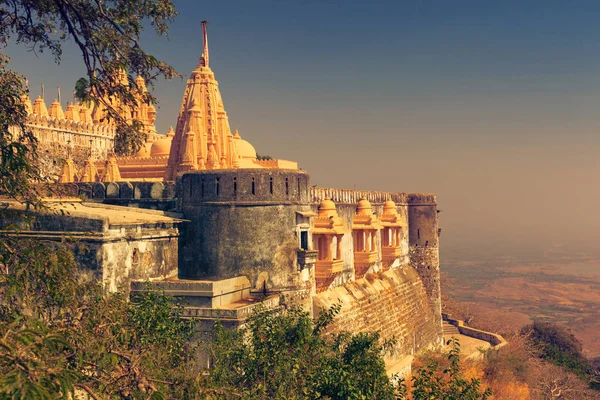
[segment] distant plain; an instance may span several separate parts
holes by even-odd
[[[568,325],[572,332],[583,344],[585,355],[590,358],[600,358],[600,267],[600,258],[582,253],[573,253],[565,249],[555,248],[548,251],[542,256],[524,260],[507,257],[490,257],[478,258],[477,256],[442,259],[442,270],[450,280],[450,297],[471,304],[482,312],[502,311],[497,316],[503,315],[504,328],[515,329],[533,320],[550,321]]]

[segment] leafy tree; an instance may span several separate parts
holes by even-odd
[[[37,205],[38,194],[32,182],[40,176],[35,162],[37,143],[31,131],[25,127],[25,121],[28,113],[20,99],[25,93],[21,76],[7,68],[8,58],[0,53],[0,193],[21,201]]]
[[[134,92],[130,86],[131,78],[123,80],[123,72],[140,74],[150,85],[159,75],[168,79],[178,75],[172,67],[144,51],[140,45],[140,37],[145,27],[150,26],[159,35],[167,35],[169,22],[177,15],[171,0],[0,0],[0,44],[5,46],[11,40],[33,51],[42,52],[48,50],[57,62],[61,59],[63,42],[74,41],[80,51],[86,70],[86,78],[77,84],[78,97],[90,99],[107,111],[107,118],[116,122],[120,133],[117,140],[124,143],[117,148],[124,152],[138,151],[140,144],[139,131],[128,126],[117,110],[112,105],[113,99],[130,106],[135,105]],[[27,114],[19,99],[27,90],[20,76],[7,68],[8,59],[0,50],[0,189],[0,193],[31,202],[39,196],[30,182],[43,180],[40,171],[36,168],[35,141],[24,125]],[[150,102],[156,101],[150,93],[145,93],[143,101]],[[129,141],[129,135],[136,136]]]
[[[537,321],[532,324],[527,326],[522,329],[522,334],[529,337],[533,345],[538,351],[541,358],[547,360],[556,365],[564,367],[568,371],[573,373],[589,382],[591,387],[600,390],[600,380],[590,361],[583,355],[581,342],[565,327],[554,323]]]
[[[189,342],[194,332],[194,321],[182,319],[182,309],[160,293],[150,292],[140,295],[136,302],[131,302],[121,293],[106,293],[91,273],[79,270],[68,247],[64,244],[33,242],[22,239],[9,248],[0,248],[0,264],[4,273],[0,275],[0,399],[17,398],[48,399],[63,398],[84,391],[94,398],[114,397],[135,399],[158,398],[192,398],[200,392],[193,364],[195,349]]]
[[[216,397],[229,398],[237,396],[249,399],[327,398],[334,399],[395,399],[393,386],[386,374],[382,356],[387,347],[381,343],[377,334],[361,334],[354,336],[348,334],[328,335],[323,331],[339,311],[339,306],[320,314],[316,320],[312,320],[306,312],[296,309],[277,314],[267,310],[260,311],[251,319],[246,327],[238,331],[229,331],[217,325],[215,342],[211,349],[212,365],[207,385],[218,391]]]

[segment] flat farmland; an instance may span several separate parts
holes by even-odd
[[[593,358],[600,357],[600,260],[578,256],[578,260],[561,259],[557,261],[531,261],[521,262],[514,260],[499,259],[471,260],[449,260],[442,263],[442,271],[451,279],[451,297],[460,301],[474,303],[482,309],[500,310],[509,315],[524,317],[510,320],[524,324],[531,320],[539,320],[550,321],[568,325],[572,331],[583,343],[586,356]]]

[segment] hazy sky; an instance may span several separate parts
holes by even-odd
[[[350,1],[334,0],[222,1],[175,1],[180,14],[172,26],[168,40],[146,35],[145,48],[187,76],[196,65],[202,47],[199,20],[209,19],[210,61],[219,83],[231,124],[263,154],[299,161],[301,167],[310,172],[313,185],[391,191],[420,191],[437,193],[443,229],[442,245],[449,248],[482,246],[498,251],[513,251],[519,247],[563,243],[599,248],[595,239],[600,235],[600,77],[600,2],[579,0],[509,1]],[[76,79],[85,73],[74,46],[67,46],[61,64],[56,66],[49,54],[34,55],[12,46],[8,50],[13,68],[28,76],[34,97],[45,82],[47,103],[51,102],[55,86],[61,86],[64,102]],[[156,127],[163,132],[175,123],[186,81],[158,82],[154,92],[160,102]]]

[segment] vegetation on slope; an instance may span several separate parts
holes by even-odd
[[[520,399],[524,398],[543,399],[570,399],[577,400],[598,398],[598,370],[582,355],[580,341],[563,325],[545,322],[536,322],[525,326],[519,325],[519,320],[513,319],[503,311],[498,309],[473,307],[472,303],[458,301],[452,297],[452,288],[448,281],[444,279],[442,287],[444,312],[450,313],[453,317],[469,321],[469,325],[479,329],[500,333],[508,340],[508,345],[497,351],[488,351],[478,368],[483,371],[481,378],[484,385],[491,388],[498,399]]]
[[[490,391],[482,391],[478,379],[463,379],[457,345],[448,356],[449,366],[442,370],[432,363],[417,371],[410,385],[394,384],[386,374],[383,358],[391,343],[382,342],[377,333],[326,335],[327,325],[335,318],[336,308],[322,313],[315,321],[306,313],[294,309],[277,313],[265,311],[256,314],[241,331],[230,331],[218,326],[214,344],[206,348],[212,356],[212,369],[205,370],[195,363],[196,346],[193,341],[195,321],[181,318],[182,308],[160,293],[149,292],[138,297],[133,303],[120,293],[106,293],[90,271],[80,271],[67,245],[21,239],[3,243],[0,256],[0,399],[48,399],[65,398],[86,393],[94,399],[199,399],[208,398],[281,399],[288,398],[371,399],[437,398],[454,399],[486,399]]]

